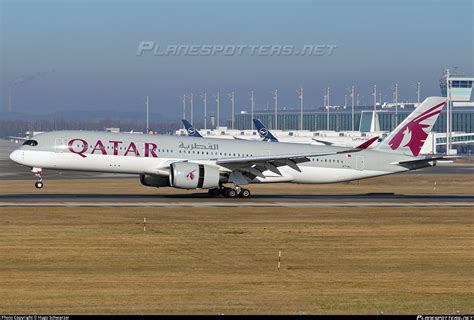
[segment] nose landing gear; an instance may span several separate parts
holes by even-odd
[[[35,175],[37,178],[37,182],[36,180],[35,186],[38,190],[39,189],[43,188],[42,175],[42,169],[40,168],[32,168],[32,170],[31,170]]]

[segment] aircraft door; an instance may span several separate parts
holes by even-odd
[[[356,169],[359,170],[363,170],[365,165],[364,158],[363,156],[357,156],[356,159]]]

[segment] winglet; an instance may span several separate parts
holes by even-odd
[[[202,135],[194,128],[190,122],[185,119],[182,119],[182,121],[189,136],[196,137],[202,137]]]
[[[261,138],[264,140],[262,141],[278,142],[278,139],[271,134],[271,133],[264,125],[261,121],[257,119],[253,119],[253,121]]]

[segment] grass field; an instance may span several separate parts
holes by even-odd
[[[454,309],[464,313],[474,313],[474,216],[471,208],[297,208],[99,208],[0,208],[0,314],[57,313],[116,313],[139,314],[157,313],[292,314],[303,312],[310,314],[345,313],[452,313]],[[282,250],[281,269],[277,271],[278,251]],[[149,222],[147,232],[143,231],[143,217]]]

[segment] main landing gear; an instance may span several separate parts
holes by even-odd
[[[237,186],[234,188],[223,187],[210,189],[208,190],[209,196],[214,197],[218,197],[216,196],[222,195],[227,198],[236,198],[238,197],[247,198],[251,196],[251,194],[250,190]]]
[[[42,173],[42,169],[40,168],[32,168],[32,170],[31,170],[35,175],[37,178],[37,182],[36,180],[35,186],[38,190],[39,189],[43,188]]]

